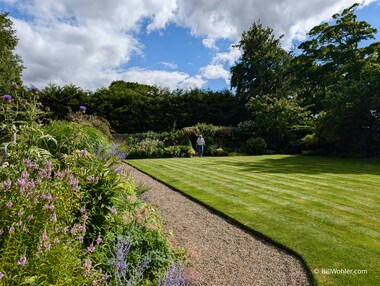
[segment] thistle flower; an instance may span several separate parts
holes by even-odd
[[[10,102],[12,100],[12,96],[7,94],[6,94],[2,96],[2,99],[6,102]]]
[[[38,93],[40,91],[37,87],[33,86],[32,85],[31,91],[34,93]]]
[[[11,234],[14,234],[15,233],[15,229],[12,225],[9,229],[9,233]]]
[[[6,204],[7,209],[8,208],[12,208],[13,204],[11,201],[8,201]]]
[[[0,279],[4,278],[2,277],[4,276],[2,272],[0,272]]]
[[[79,108],[81,113],[85,113],[87,108],[84,106],[79,106]]]

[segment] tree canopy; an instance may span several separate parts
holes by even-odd
[[[18,40],[15,34],[16,32],[13,28],[13,23],[8,17],[8,13],[0,13],[0,93],[4,94],[9,93],[11,89],[14,84],[22,85],[21,75],[23,68],[21,58],[17,55],[14,52],[18,42]]]

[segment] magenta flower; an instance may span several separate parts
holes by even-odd
[[[23,256],[18,260],[17,264],[21,266],[23,266],[27,264],[27,260],[26,256]]]

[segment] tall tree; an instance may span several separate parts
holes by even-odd
[[[269,148],[276,151],[286,151],[290,149],[288,147],[291,142],[299,141],[301,135],[294,131],[307,123],[311,123],[307,119],[308,114],[303,108],[298,105],[297,97],[297,93],[290,84],[293,76],[288,71],[292,56],[281,47],[280,38],[275,38],[272,28],[263,28],[262,23],[254,23],[250,29],[242,34],[242,38],[237,46],[242,50],[242,55],[238,63],[231,68],[232,77],[231,80],[231,86],[236,88],[236,93],[242,100],[246,102],[255,125],[256,135],[264,138],[268,144]]]
[[[17,55],[14,52],[18,42],[12,22],[8,17],[8,13],[0,13],[0,94],[9,93],[14,83],[22,85],[21,77],[23,68],[21,58]]]
[[[312,111],[318,118],[316,133],[319,142],[319,146],[330,152],[361,153],[369,153],[376,152],[376,135],[379,131],[379,107],[380,90],[377,83],[380,69],[379,61],[380,43],[376,42],[364,46],[363,41],[375,39],[376,30],[364,21],[358,21],[355,13],[358,3],[344,10],[341,14],[334,14],[332,22],[322,24],[313,28],[309,33],[310,38],[299,46],[303,53],[295,59],[295,70],[298,70],[297,79],[300,89],[304,91],[301,95],[304,105],[312,105]]]
[[[274,94],[278,88],[282,86],[283,77],[286,66],[290,59],[289,54],[281,47],[280,40],[282,37],[276,39],[270,27],[264,28],[260,22],[255,22],[248,31],[243,32],[241,40],[236,46],[242,51],[242,55],[238,62],[231,69],[231,87],[236,89],[236,95],[246,101],[252,96],[255,97],[267,94]]]
[[[379,43],[376,42],[366,46],[361,45],[362,41],[367,40],[375,39],[376,29],[372,28],[366,21],[358,21],[354,12],[359,4],[355,4],[345,10],[340,14],[333,14],[331,23],[324,23],[313,28],[308,34],[310,39],[300,44],[299,49],[303,53],[294,59],[294,71],[296,75],[298,85],[301,84],[303,92],[301,96],[306,106],[312,104],[314,113],[317,113],[324,109],[324,102],[330,86],[334,86],[337,82],[342,81],[360,78],[361,71],[368,61],[372,61],[378,57],[379,49]]]

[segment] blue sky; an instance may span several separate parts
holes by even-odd
[[[239,57],[239,51],[230,46],[239,41],[242,32],[248,29],[252,23],[259,20],[266,26],[273,28],[277,36],[284,34],[283,47],[290,48],[294,42],[305,40],[305,35],[312,27],[330,19],[332,15],[339,12],[357,2],[362,4],[357,13],[359,20],[365,20],[380,31],[380,0],[365,0],[361,1],[343,0],[233,0],[59,0],[0,0],[0,10],[9,12],[19,39],[17,51],[27,68],[23,74],[24,83],[42,88],[50,83],[62,85],[73,84],[85,89],[93,90],[107,86],[114,80],[123,80],[155,85],[165,88],[176,89],[202,88],[216,90],[229,88],[229,69]],[[379,32],[376,40],[380,41]]]

